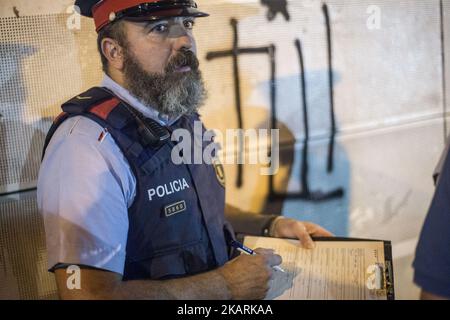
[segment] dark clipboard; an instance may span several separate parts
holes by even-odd
[[[384,274],[384,282],[386,290],[387,300],[395,300],[394,272],[393,271],[392,246],[391,241],[371,239],[356,238],[336,237],[313,237],[313,241],[331,241],[348,242],[352,241],[357,242],[383,242],[384,246],[385,267]]]

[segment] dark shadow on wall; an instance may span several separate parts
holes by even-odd
[[[41,151],[44,139],[45,133],[40,130],[42,119],[35,123],[28,123],[24,121],[24,115],[27,111],[26,99],[27,95],[26,83],[23,78],[23,60],[36,53],[36,49],[30,46],[16,43],[0,43],[0,186],[1,193],[0,200],[0,298],[23,299],[40,299],[55,298],[54,292],[56,288],[52,276],[47,273],[46,266],[45,236],[42,219],[37,209],[35,192],[23,192],[35,187],[39,168]]]
[[[0,125],[0,193],[5,192],[8,184],[10,186],[7,191],[12,192],[34,187],[38,173],[40,161],[40,148],[43,143],[45,133],[41,129],[43,120],[39,120],[33,123],[25,122],[26,113],[31,111],[26,104],[27,92],[26,86],[23,76],[23,60],[36,53],[36,49],[28,45],[3,43],[0,46],[0,112],[1,116]]]

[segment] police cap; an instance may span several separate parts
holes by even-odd
[[[209,14],[202,12],[197,9],[197,4],[192,0],[146,0],[148,1],[137,0],[76,0],[75,5],[79,7],[81,15],[93,18],[94,20],[97,32],[102,28],[108,24],[119,19],[124,19],[134,21],[138,21],[159,20],[170,17],[184,16],[199,17],[207,17]]]

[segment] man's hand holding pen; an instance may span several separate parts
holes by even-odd
[[[225,280],[231,295],[231,298],[235,300],[243,300],[264,299],[269,289],[269,281],[275,271],[272,267],[280,265],[282,261],[281,256],[274,253],[274,250],[268,249],[255,249],[255,255],[241,255],[222,266],[217,271]]]

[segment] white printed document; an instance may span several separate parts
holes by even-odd
[[[270,283],[270,289],[265,299],[273,299],[286,300],[290,299],[301,300],[394,300],[394,291],[391,246],[389,241],[365,240],[346,238],[323,238],[315,239],[315,249],[305,249],[299,246],[299,241],[264,237],[245,237],[244,245],[252,249],[261,248],[273,248],[277,254],[282,256],[283,261],[281,266],[286,272],[274,271],[274,277]]]

